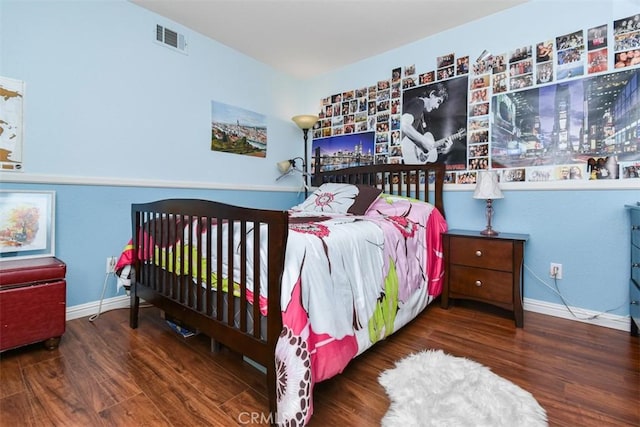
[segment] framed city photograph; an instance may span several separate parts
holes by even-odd
[[[0,190],[0,261],[29,258],[55,256],[55,191],[22,191]]]

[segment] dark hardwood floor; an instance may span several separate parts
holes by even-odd
[[[49,352],[38,344],[0,354],[0,426],[222,426],[251,424],[251,415],[268,411],[263,375],[229,351],[209,352],[209,340],[202,336],[183,339],[168,328],[155,308],[142,309],[140,328],[132,331],[128,325],[128,309],[103,313],[93,324],[86,318],[70,321],[58,349]],[[516,329],[512,319],[486,308],[459,302],[447,311],[436,302],[408,326],[354,360],[341,375],[317,385],[315,392],[315,412],[310,425],[376,426],[390,405],[383,388],[377,383],[377,376],[407,354],[426,349],[441,349],[453,355],[470,358],[489,367],[496,373],[530,392],[546,410],[550,426],[640,426],[640,341],[625,332],[527,312],[523,329]],[[254,415],[255,425],[261,419]]]

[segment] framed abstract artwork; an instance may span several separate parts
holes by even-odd
[[[55,256],[55,191],[21,191],[1,190],[0,195],[0,261],[29,258]]]

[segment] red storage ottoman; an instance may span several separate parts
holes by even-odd
[[[65,330],[66,310],[66,264],[55,257],[29,259],[5,261],[0,262],[0,351],[6,350],[43,341],[47,349],[56,349]]]

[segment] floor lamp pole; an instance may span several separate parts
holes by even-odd
[[[308,196],[308,172],[307,168],[308,162],[308,133],[309,129],[302,129],[304,138],[304,149],[303,172],[304,186],[305,200]]]

